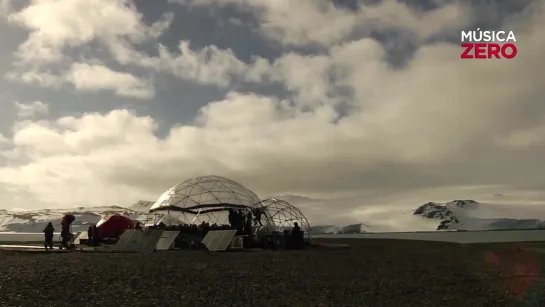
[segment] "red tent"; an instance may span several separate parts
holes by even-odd
[[[109,215],[102,218],[96,225],[101,239],[108,237],[118,237],[122,235],[125,230],[134,227],[134,222],[129,218],[125,216],[118,214],[112,214],[114,215]]]

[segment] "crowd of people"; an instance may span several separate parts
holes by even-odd
[[[190,234],[201,235],[203,236],[211,230],[226,230],[235,229],[230,225],[225,224],[219,225],[215,223],[211,224],[207,222],[203,222],[200,224],[185,224],[171,225],[167,225],[161,222],[159,224],[148,227],[150,229],[162,229],[172,231],[180,231],[181,234]]]
[[[222,230],[236,230],[238,235],[244,235],[249,239],[253,237],[255,226],[259,227],[262,226],[261,218],[264,213],[261,209],[255,209],[251,211],[244,210],[228,209],[229,214],[228,218],[230,224],[223,224],[203,222],[199,224],[190,224],[168,225],[162,222],[146,228],[153,229],[161,229],[173,231],[180,231],[180,235],[178,239],[183,239],[188,236],[197,238],[199,242],[209,231]],[[75,218],[71,215],[66,215],[61,222],[61,246],[68,249],[73,235],[70,230],[70,226]],[[98,246],[100,243],[102,231],[95,225],[90,225],[88,231],[87,245]],[[282,234],[291,241],[297,242],[296,245],[303,241],[303,233],[298,224],[295,222],[291,231],[287,230]],[[44,230],[46,250],[53,249],[53,236],[54,230],[53,226],[50,222]],[[131,226],[132,229],[144,229],[143,225],[139,222]],[[118,233],[117,237],[121,236]]]
[[[200,234],[204,236],[209,230],[237,230],[237,234],[251,234],[254,225],[262,226],[261,217],[263,213],[260,209],[250,211],[244,210],[228,209],[228,224],[223,224],[204,222],[204,221],[199,224],[191,224],[167,225],[162,222],[156,225],[147,228],[155,229],[176,230],[181,232],[181,234]]]

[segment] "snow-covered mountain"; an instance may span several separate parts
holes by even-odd
[[[413,214],[426,218],[441,220],[436,230],[465,230],[469,231],[476,230],[491,230],[524,229],[545,229],[545,222],[538,219],[515,219],[505,218],[487,219],[471,217],[471,212],[479,209],[484,205],[472,200],[456,200],[446,203],[441,203],[429,202],[417,208]]]
[[[339,227],[335,225],[324,225],[320,226],[312,226],[310,227],[311,231],[311,233],[316,234],[337,234],[340,227]]]
[[[460,211],[453,208],[468,209],[476,209],[480,204],[473,200],[455,200],[447,203],[443,203],[429,202],[422,205],[414,211],[413,215],[419,215],[426,218],[433,219],[437,219],[441,220],[440,224],[438,225],[437,230],[443,230],[454,229],[456,224],[457,225],[461,224],[458,218],[454,213],[454,211],[458,212]]]
[[[86,231],[89,225],[97,223],[103,216],[116,213],[124,215],[134,220],[145,220],[147,213],[133,209],[115,206],[104,206],[102,207],[83,207],[64,209],[50,209],[28,210],[0,210],[0,232],[5,232],[38,233],[42,231],[48,222],[52,222],[55,227],[60,229],[60,223],[64,214],[70,214],[75,215],[76,219],[72,226],[74,231]]]
[[[388,222],[395,224],[413,215],[415,224],[419,224],[418,220],[437,221],[438,225],[431,225],[432,229],[441,230],[495,230],[518,229],[545,229],[545,222],[539,219],[509,218],[488,218],[493,217],[490,213],[497,213],[496,206],[477,202],[473,200],[455,200],[447,203],[428,202],[414,210],[412,215],[404,217],[403,213],[388,213]],[[60,227],[60,222],[64,214],[72,214],[77,216],[73,226],[75,231],[85,231],[90,224],[96,224],[103,216],[114,213],[126,215],[134,220],[146,221],[147,214],[154,201],[140,201],[128,207],[109,206],[95,207],[82,207],[67,209],[51,209],[29,210],[18,209],[8,210],[0,210],[0,232],[40,233],[48,222],[52,222],[56,227]],[[310,218],[312,234],[342,234],[387,231],[393,230],[376,230],[374,221],[362,219],[366,224],[353,221],[351,225],[343,226],[343,221],[349,224],[348,220],[332,220],[327,224],[313,224]],[[311,218],[316,210],[322,212],[324,207],[317,200],[296,196],[283,196],[282,198],[297,206],[305,209],[305,216],[308,211]],[[478,217],[475,212],[487,212],[488,214]],[[300,202],[310,204],[306,207],[299,204]],[[504,214],[504,216],[514,216],[513,214]]]
[[[151,207],[152,207],[155,202],[156,201],[149,201],[141,200],[130,206],[128,208],[135,211],[147,213]]]

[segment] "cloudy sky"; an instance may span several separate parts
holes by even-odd
[[[396,205],[408,194],[422,201],[467,197],[467,190],[482,191],[483,195],[523,193],[536,196],[545,186],[545,78],[541,78],[545,66],[542,57],[545,50],[543,0],[491,1],[404,0],[273,0],[0,0],[0,187],[0,208],[112,205],[127,205],[139,199],[155,199],[165,190],[180,181],[197,175],[218,174],[241,182],[261,195],[300,195],[316,198],[351,199],[350,206],[337,201],[329,204],[347,213],[358,211],[355,204],[379,206],[381,197]],[[514,60],[460,60],[460,31],[478,28],[515,31],[519,53]]]

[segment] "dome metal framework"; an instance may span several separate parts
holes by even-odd
[[[274,198],[267,198],[260,202],[266,213],[267,219],[269,219],[274,228],[274,231],[282,232],[285,230],[291,230],[296,222],[297,222],[304,234],[306,240],[310,242],[311,236],[311,227],[309,221],[300,210],[286,201]]]
[[[251,208],[256,206],[259,202],[258,196],[253,192],[239,183],[229,179],[219,176],[201,176],[184,181],[176,185],[164,192],[149,210],[148,225],[151,215],[154,224],[162,222],[168,225],[177,224],[191,224],[205,222],[220,224],[226,224],[227,218],[227,210],[232,209],[246,211],[249,213]]]

